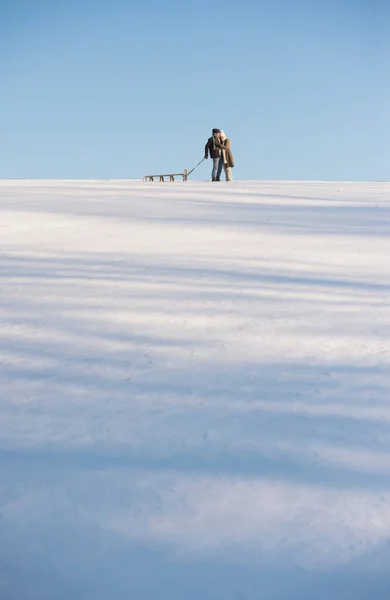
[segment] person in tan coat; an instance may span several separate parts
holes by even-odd
[[[232,170],[231,170],[234,166],[234,160],[231,149],[230,139],[226,135],[222,129],[221,132],[215,135],[214,143],[216,147],[220,149],[222,153],[222,158],[226,181],[232,181]]]

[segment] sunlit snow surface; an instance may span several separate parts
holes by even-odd
[[[389,183],[201,182],[150,184],[132,181],[2,182],[0,191],[0,600],[388,600],[390,593],[390,189]]]

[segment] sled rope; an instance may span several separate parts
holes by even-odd
[[[202,163],[205,159],[204,157],[194,168],[187,173],[187,175],[189,175]]]

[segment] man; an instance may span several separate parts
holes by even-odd
[[[208,160],[208,156],[210,153],[210,157],[213,161],[212,176],[212,181],[220,181],[221,171],[222,173],[223,162],[222,153],[221,149],[216,146],[215,142],[216,138],[220,133],[220,129],[212,129],[212,136],[208,140],[205,146],[205,154],[204,158]]]

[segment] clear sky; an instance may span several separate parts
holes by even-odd
[[[235,179],[354,180],[390,180],[390,75],[390,0],[381,0],[147,0],[0,0],[0,178],[140,178],[147,173],[189,170],[203,157],[204,145],[213,127],[223,128],[230,138],[236,163]],[[193,178],[207,179],[211,161],[201,164]]]

